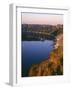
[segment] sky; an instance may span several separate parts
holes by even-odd
[[[44,14],[30,13],[22,13],[22,21],[21,19],[22,24],[47,24],[52,25],[63,24],[63,15],[53,14]]]

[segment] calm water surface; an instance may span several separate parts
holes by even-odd
[[[22,77],[27,76],[28,76],[28,72],[30,67],[31,67],[32,64],[36,64],[40,63],[40,62],[48,59],[50,55],[51,51],[53,51],[54,47],[54,42],[49,40],[44,40],[46,41],[22,41]]]

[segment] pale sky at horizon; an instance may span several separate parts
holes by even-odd
[[[51,14],[44,14],[30,13],[22,13],[22,24],[48,24],[52,25],[63,24],[63,15]]]

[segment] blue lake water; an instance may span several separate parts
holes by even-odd
[[[22,77],[23,77],[28,75],[28,71],[32,64],[36,64],[40,63],[40,62],[48,59],[50,55],[51,51],[53,51],[54,47],[54,42],[50,40],[46,40],[44,41],[22,41]]]

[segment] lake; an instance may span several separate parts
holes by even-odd
[[[22,41],[22,45],[21,43],[22,47],[22,77],[27,77],[28,75],[29,68],[30,68],[32,64],[37,64],[43,61],[48,59],[50,55],[51,51],[53,51],[54,47],[54,42],[51,40],[47,40],[43,41]]]

